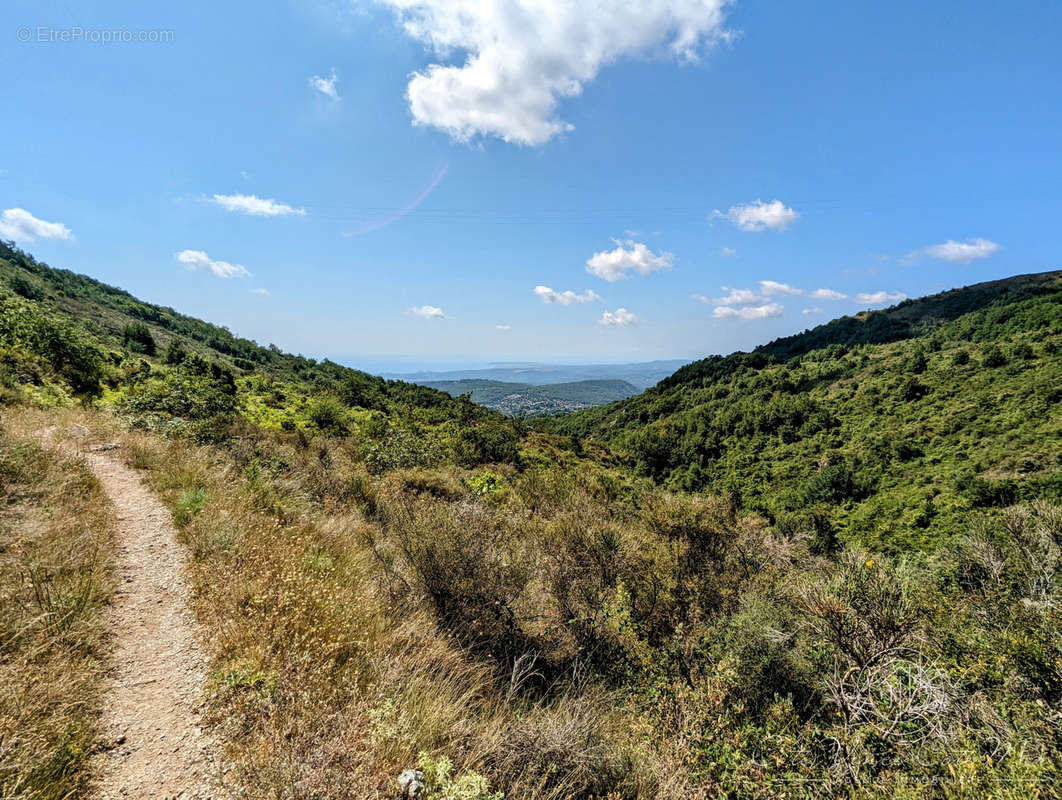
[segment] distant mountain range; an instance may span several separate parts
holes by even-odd
[[[540,386],[552,384],[588,381],[625,381],[640,391],[653,386],[689,362],[685,360],[657,360],[653,361],[618,364],[584,364],[578,365],[522,362],[497,364],[489,368],[441,371],[421,371],[406,373],[384,373],[383,377],[426,385],[433,385],[440,382],[466,380],[500,381]]]
[[[419,385],[443,391],[455,397],[468,393],[473,402],[511,416],[551,416],[585,409],[625,399],[638,393],[639,389],[630,382],[622,380],[589,380],[539,385],[502,381],[473,379],[447,381],[426,381]]]

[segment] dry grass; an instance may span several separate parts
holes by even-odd
[[[1033,785],[1050,765],[1038,753],[1006,755],[1019,737],[1049,752],[1047,707],[1038,704],[1032,681],[1051,682],[1026,669],[1025,698],[1005,724],[996,712],[1011,696],[966,676],[966,664],[995,672],[995,642],[982,637],[987,624],[915,572],[850,548],[835,557],[811,556],[803,536],[783,537],[726,502],[620,485],[594,469],[497,468],[488,489],[481,473],[453,467],[393,471],[371,477],[348,441],[239,430],[223,449],[120,430],[112,419],[71,411],[61,425],[88,424],[92,436],[122,441],[121,453],[169,504],[189,552],[194,601],[212,661],[209,694],[210,721],[222,732],[229,779],[242,798],[328,799],[394,798],[394,778],[406,767],[453,762],[453,778],[521,800],[808,796],[804,789],[871,797],[879,785],[923,797],[907,772],[977,789],[1000,777],[1021,788]],[[1049,509],[1026,519],[1017,510],[1007,518],[1014,546],[993,556],[995,582],[1013,582],[1024,600],[1001,595],[988,619],[1007,637],[1006,614],[1053,616],[1057,609],[1057,514]],[[940,618],[970,637],[961,664],[949,662],[930,634]],[[983,572],[973,561],[954,567],[964,586]],[[977,772],[949,773],[958,763],[959,750]],[[492,795],[431,793],[480,800]]]
[[[180,535],[193,555],[192,576],[197,614],[210,639],[213,667],[210,692],[213,721],[221,728],[235,779],[246,797],[355,798],[391,797],[396,774],[416,763],[420,752],[453,759],[455,776],[471,771],[485,774],[511,798],[556,798],[587,795],[599,769],[613,758],[605,737],[611,705],[600,690],[568,687],[533,701],[510,689],[521,678],[501,677],[499,668],[477,658],[439,628],[429,604],[407,592],[393,592],[373,544],[381,534],[376,524],[364,520],[349,487],[358,480],[358,469],[338,445],[302,448],[280,442],[269,452],[224,453],[136,433],[122,434],[123,452],[131,465],[146,469],[156,490],[178,513]],[[409,491],[455,492],[462,484],[451,474]],[[282,476],[271,472],[278,460],[287,466]],[[405,476],[415,484],[426,476]]]
[[[34,412],[5,409],[0,432],[0,797],[41,800],[84,796],[90,781],[87,759],[94,746],[101,688],[109,654],[103,610],[115,586],[113,573],[115,521],[111,508],[98,484],[82,463],[42,448],[34,436],[43,418]]]

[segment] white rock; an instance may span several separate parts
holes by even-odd
[[[425,789],[424,776],[422,771],[414,769],[406,769],[398,776],[397,783],[399,791],[402,797],[408,800],[417,800],[422,797]]]

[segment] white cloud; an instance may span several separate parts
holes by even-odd
[[[331,72],[331,78],[325,78],[314,74],[309,80],[309,83],[312,88],[330,98],[334,101],[338,101],[340,98],[336,89],[337,77],[334,67]]]
[[[513,326],[506,324],[498,324],[494,326],[497,331],[506,332],[511,330]]]
[[[812,308],[806,308],[802,310],[802,314],[807,315],[816,314],[820,314],[824,313],[822,308],[814,307]]]
[[[638,317],[624,308],[619,308],[614,312],[604,311],[598,324],[608,326],[629,326],[638,321]]]
[[[746,289],[738,289],[725,286],[721,286],[722,290],[728,294],[724,296],[715,298],[708,298],[698,295],[694,297],[702,302],[711,303],[717,305],[736,305],[751,304],[762,300],[764,298],[760,294],[752,290]]]
[[[862,304],[873,305],[878,305],[893,302],[898,302],[907,299],[907,295],[901,292],[890,292],[882,290],[877,292],[869,293],[860,293],[856,295],[856,300]]]
[[[236,278],[249,277],[251,273],[242,266],[222,261],[211,260],[205,251],[185,250],[175,255],[177,260],[191,270],[196,271],[208,271],[221,278]]]
[[[408,312],[426,319],[446,319],[447,317],[441,308],[434,306],[425,304],[420,306],[410,308]]]
[[[272,293],[268,289],[262,288],[256,288],[251,291],[255,294],[266,296],[270,295]]]
[[[592,290],[588,290],[582,295],[578,295],[570,290],[562,292],[558,292],[547,286],[539,285],[534,288],[534,293],[546,303],[551,304],[569,305],[577,303],[584,303],[601,301],[601,297]]]
[[[69,240],[73,239],[73,234],[67,226],[58,222],[48,222],[37,218],[23,208],[9,208],[0,215],[0,237],[18,242],[31,242],[39,238],[48,239]]]
[[[559,100],[578,96],[603,67],[626,56],[669,57],[693,62],[704,48],[731,35],[722,28],[727,0],[630,0],[605,6],[559,0],[378,0],[394,10],[408,35],[424,44],[444,60],[453,53],[465,57],[461,66],[434,63],[412,75],[406,93],[415,124],[437,127],[458,141],[467,141],[479,135],[495,136],[511,143],[536,146],[573,127],[555,116]]]
[[[838,301],[845,300],[849,297],[846,294],[826,288],[819,288],[810,293],[810,296],[816,299]]]
[[[944,243],[925,247],[920,252],[926,256],[954,263],[966,264],[979,259],[987,258],[1002,248],[999,244],[983,238],[974,238],[963,242],[949,240]]]
[[[713,316],[720,318],[761,319],[782,316],[785,307],[777,303],[771,302],[763,305],[737,308],[729,306],[719,306],[714,309]]]
[[[768,229],[782,231],[799,218],[799,214],[794,210],[777,199],[767,203],[758,199],[751,203],[734,205],[725,213],[718,210],[713,212],[713,217],[726,219],[743,231],[762,231]]]
[[[305,210],[271,199],[265,199],[252,195],[237,194],[233,195],[224,195],[214,194],[212,200],[218,205],[230,212],[236,212],[248,215],[273,217],[278,216],[297,215],[302,216],[306,214]]]
[[[736,256],[737,252],[736,249],[728,247],[722,247],[719,254],[723,257],[731,257]]]
[[[673,253],[665,252],[654,254],[645,244],[629,240],[612,239],[617,246],[614,250],[596,252],[587,261],[586,271],[604,280],[612,282],[628,278],[631,271],[645,276],[656,271],[670,269],[674,258]]]
[[[760,280],[759,284],[764,295],[775,295],[779,294],[792,295],[804,295],[804,290],[789,285],[771,280]]]

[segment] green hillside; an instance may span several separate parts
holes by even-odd
[[[841,320],[745,353],[695,362],[644,394],[567,416],[525,423],[439,391],[286,354],[3,247],[0,254],[0,567],[9,622],[0,632],[0,740],[10,744],[0,774],[0,796],[78,797],[95,779],[93,754],[110,743],[97,715],[109,660],[104,609],[114,568],[111,509],[79,459],[58,458],[95,442],[136,470],[174,514],[209,666],[202,721],[220,743],[226,778],[240,797],[393,797],[396,775],[417,764],[430,782],[429,800],[702,800],[706,798],[1049,798],[1062,775],[1062,511],[1058,505],[1062,464],[1062,275],[1053,272],[964,289]]]
[[[730,494],[743,507],[761,512],[783,525],[814,527],[822,536],[840,535],[886,551],[929,547],[942,535],[960,528],[963,517],[970,509],[1005,505],[1037,497],[1062,498],[1062,273],[1052,272],[977,285],[838,320],[744,353],[696,361],[637,397],[553,421],[547,429],[606,443],[638,472],[677,490]]]
[[[467,393],[473,402],[511,416],[552,416],[610,403],[632,396],[638,392],[636,387],[624,380],[588,380],[539,385],[502,381],[475,379],[463,379],[451,381],[422,381],[422,385],[442,391],[456,397]]]
[[[149,429],[185,432],[202,441],[223,439],[236,421],[291,432],[351,434],[378,466],[410,466],[443,460],[507,460],[515,455],[517,434],[498,414],[440,391],[400,381],[383,379],[330,362],[294,355],[234,335],[229,330],[138,299],[88,277],[45,265],[11,245],[0,242],[0,385],[28,392],[38,403],[69,404],[77,397],[94,398]]]

